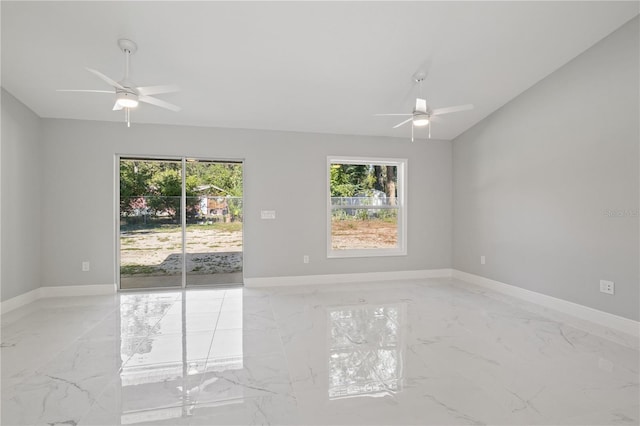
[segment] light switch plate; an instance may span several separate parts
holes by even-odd
[[[261,219],[270,220],[272,220],[276,218],[276,214],[275,210],[261,210]]]

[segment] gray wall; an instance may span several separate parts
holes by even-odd
[[[1,135],[1,192],[2,196],[1,213],[1,227],[2,231],[1,246],[1,281],[0,300],[6,300],[40,287],[41,235],[41,219],[42,209],[40,183],[41,182],[40,119],[30,110],[2,88],[1,101],[2,126]]]
[[[245,222],[244,227],[245,277],[260,277],[449,268],[451,264],[451,187],[452,171],[450,142],[432,140],[412,143],[407,139],[347,136],[136,124],[134,114],[132,127],[117,123],[48,119],[43,119],[43,183],[42,200],[46,213],[42,216],[43,286],[115,283],[114,158],[116,154],[201,157],[216,159],[245,159]],[[408,158],[408,230],[408,256],[368,258],[326,259],[326,156],[340,155]],[[277,210],[277,220],[260,220],[260,209]],[[83,259],[91,262],[91,272],[80,272]],[[310,264],[302,264],[303,253],[310,255]]]
[[[455,140],[453,144],[454,184],[454,268],[633,319],[638,321],[639,281],[639,44],[638,17],[540,82]],[[616,286],[615,297],[599,292],[599,279],[613,280]],[[480,265],[480,255],[486,255],[486,265]],[[609,210],[622,217],[608,217]]]

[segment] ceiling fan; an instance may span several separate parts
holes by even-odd
[[[392,127],[395,129],[402,126],[412,121],[411,131],[411,141],[414,142],[414,127],[428,127],[428,138],[431,139],[431,123],[436,116],[469,110],[474,108],[473,104],[469,104],[433,109],[428,106],[425,99],[418,97],[412,113],[375,114],[378,116],[409,116],[409,118]],[[421,93],[422,83],[426,77],[426,73],[418,72],[413,77],[414,82],[420,85],[420,97]]]
[[[176,112],[180,111],[180,107],[160,99],[150,96],[153,95],[176,92],[180,90],[177,86],[173,85],[143,86],[138,88],[129,78],[129,72],[130,56],[137,51],[137,46],[133,41],[126,39],[120,39],[117,44],[125,55],[125,67],[124,78],[118,82],[108,77],[99,71],[89,68],[86,69],[111,86],[112,90],[59,89],[60,92],[73,92],[106,93],[115,94],[116,99],[113,108],[114,111],[124,110],[127,126],[130,127],[130,113],[131,109],[138,107],[140,101]]]

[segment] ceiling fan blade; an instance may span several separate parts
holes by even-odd
[[[136,89],[139,95],[147,96],[159,94],[169,93],[181,91],[179,87],[175,85],[158,85],[156,86],[137,87]]]
[[[413,114],[396,113],[393,113],[389,114],[374,114],[374,116],[412,116]]]
[[[394,129],[399,127],[407,123],[408,123],[413,120],[413,117],[410,117],[410,118],[392,127],[394,128]]]
[[[475,107],[471,104],[465,104],[467,105],[463,105],[441,108],[440,108],[433,110],[432,115],[439,115],[457,112],[469,110],[473,109]]]
[[[105,93],[114,94],[115,92],[116,91],[96,90],[95,90],[75,89],[58,89],[55,91],[60,92],[77,92],[96,93]]]
[[[139,101],[147,103],[163,108],[168,109],[172,111],[177,112],[181,110],[181,108],[175,105],[165,101],[155,98],[148,96],[141,95],[138,98]]]
[[[86,68],[86,70],[94,74],[105,82],[114,87],[120,89],[125,89],[121,84],[110,78],[98,71],[90,68]]]
[[[123,109],[123,108],[117,101],[114,105],[112,110],[114,111],[118,111]]]
[[[427,111],[427,106],[426,101],[425,99],[417,98],[416,99],[416,103],[415,110],[421,112],[426,113]]]

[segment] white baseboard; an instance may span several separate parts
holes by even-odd
[[[87,285],[65,286],[45,286],[40,288],[40,298],[57,297],[84,296],[102,295],[115,294],[117,290],[117,284],[103,284],[101,285]]]
[[[40,298],[40,288],[35,289],[4,301],[0,305],[0,315],[14,310],[22,306],[26,305],[35,301]]]
[[[57,286],[41,287],[10,299],[3,301],[0,305],[0,315],[9,312],[42,298],[60,297],[83,296],[102,295],[115,294],[117,290],[117,284],[105,284],[103,285],[87,285],[65,286]]]
[[[451,277],[452,269],[434,269],[432,270],[388,271],[382,272],[357,273],[316,275],[268,277],[244,278],[244,286],[248,288],[315,285],[342,283],[351,283],[381,281],[418,279],[431,278]]]
[[[637,339],[640,334],[640,322],[574,303],[497,281],[473,274],[453,269],[451,277],[473,284],[493,290],[497,292],[540,305],[604,327],[624,333]]]

